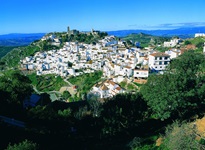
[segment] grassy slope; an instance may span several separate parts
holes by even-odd
[[[40,49],[39,47],[30,45],[31,46],[21,47],[15,48],[11,51],[8,53],[3,57],[1,59],[2,62],[5,62],[8,67],[17,67],[20,61],[20,59],[22,59],[26,57],[27,56],[29,56],[35,54],[35,52],[39,51]]]
[[[200,37],[196,37],[198,38],[194,38],[187,40],[191,42],[191,44],[197,45],[198,44],[202,42],[202,43],[205,42],[205,39]]]
[[[7,53],[11,51],[15,48],[17,47],[14,46],[0,46],[0,58],[1,58],[7,54]]]
[[[150,40],[153,39],[154,39],[155,43],[155,44],[159,44],[163,43],[163,42],[168,40],[172,38],[164,37],[162,37],[154,36],[142,33],[138,33],[140,34],[131,34],[123,38],[123,39],[127,41],[127,40],[131,40],[135,43],[136,42],[140,42],[140,45],[143,47],[145,47],[149,45],[150,44]]]
[[[188,41],[192,44],[196,46],[195,52],[196,51],[200,53],[204,52],[203,51],[203,45],[205,41],[205,38],[201,37],[196,37],[198,38],[193,38],[186,40]]]
[[[63,81],[63,79],[59,76],[51,75],[47,75],[37,76],[36,73],[35,73],[28,75],[28,76],[31,81],[32,81],[32,85],[34,85],[37,89],[38,90],[42,92],[55,91],[59,91],[62,86],[66,86],[67,84],[67,83]]]
[[[102,73],[103,72],[99,71],[97,72],[88,74],[84,74],[80,76],[70,78],[69,81],[70,82],[75,85],[77,85],[78,89],[79,92],[86,93],[91,89],[94,84],[95,84],[101,79]]]

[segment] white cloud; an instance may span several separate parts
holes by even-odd
[[[161,30],[165,29],[163,30],[168,29],[175,29],[185,27],[198,27],[205,26],[205,22],[188,22],[184,23],[168,23],[164,24],[152,25],[144,25],[136,24],[128,25],[128,28],[143,29],[150,30],[161,29]]]

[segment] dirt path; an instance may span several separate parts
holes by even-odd
[[[63,86],[65,87],[60,87],[62,88],[58,91],[61,93],[63,93],[65,91],[70,91],[68,92],[72,95],[75,95],[77,92],[77,90],[73,89],[73,86]]]

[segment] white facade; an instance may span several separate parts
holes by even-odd
[[[205,37],[205,33],[197,33],[196,32],[195,37]]]
[[[163,53],[152,53],[154,54],[150,54],[149,57],[149,67],[151,70],[160,71],[165,70],[165,69],[170,62],[170,55]]]
[[[92,93],[96,95],[96,93],[100,93],[99,94],[100,97],[98,98],[106,98],[111,97],[119,93],[123,93],[124,91],[119,85],[111,80],[107,80],[102,83],[98,83],[93,87],[91,92],[89,93]]]
[[[66,42],[62,48],[58,50],[52,50],[44,52],[38,52],[34,54],[34,56],[27,57],[21,61],[22,67],[29,70],[33,70],[37,71],[39,75],[42,74],[56,74],[61,76],[72,75],[76,75],[75,70],[79,69],[83,69],[84,73],[91,69],[92,71],[97,70],[102,70],[105,77],[113,78],[113,76],[142,77],[147,77],[147,75],[140,74],[134,74],[134,70],[137,64],[141,64],[143,66],[149,65],[150,68],[158,70],[164,70],[168,63],[170,58],[175,58],[179,55],[174,52],[169,52],[170,57],[160,57],[155,59],[153,52],[155,52],[150,48],[142,51],[138,48],[133,48],[127,49],[123,46],[118,44],[104,47],[103,42],[104,44],[115,41],[115,36],[108,36],[103,39],[99,41],[96,45],[80,43],[72,42]],[[51,35],[46,37],[52,39],[56,42],[59,42],[59,39]],[[170,41],[174,43],[179,42],[179,39],[174,39]],[[152,53],[153,57],[151,54],[148,60],[148,55]],[[72,63],[72,65],[69,64]]]
[[[173,47],[177,45],[178,43],[179,45],[180,39],[173,39],[169,42],[164,42],[164,47]]]
[[[134,75],[132,75],[136,78],[148,78],[149,72],[148,70],[134,70]]]
[[[181,51],[176,49],[172,49],[172,50],[165,51],[165,55],[166,54],[170,55],[170,59],[172,59],[178,57],[180,54],[181,56]]]
[[[123,68],[124,74],[125,76],[130,77],[133,75],[133,69],[130,67],[126,66]]]
[[[205,43],[204,41],[203,53],[205,53]]]

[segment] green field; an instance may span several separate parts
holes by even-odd
[[[79,92],[82,93],[87,93],[92,87],[92,86],[101,80],[102,72],[103,71],[98,71],[93,73],[87,74],[85,74],[75,77],[68,78],[70,79],[68,81],[74,85],[76,85],[78,89]]]
[[[162,37],[150,35],[142,33],[138,33],[140,34],[131,34],[123,38],[123,40],[127,41],[128,43],[129,44],[128,40],[129,41],[132,41],[133,43],[138,42],[140,42],[140,46],[142,47],[146,47],[150,45],[153,45],[151,46],[161,44],[165,41],[168,41],[172,38],[168,37]],[[130,44],[129,46],[131,46]]]
[[[36,73],[35,73],[28,75],[28,76],[31,81],[32,81],[32,85],[34,85],[38,91],[43,92],[55,91],[59,91],[62,86],[66,86],[68,84],[59,76],[51,75],[47,75],[37,76]]]

